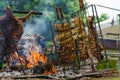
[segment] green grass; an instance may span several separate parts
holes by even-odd
[[[113,53],[118,53],[120,51],[117,49],[113,49],[115,50],[110,49],[105,51]]]
[[[118,58],[116,57],[108,57],[108,62],[106,63],[105,59],[100,63],[97,65],[97,69],[100,70],[108,68],[113,68],[117,70],[118,70]],[[113,50],[109,49],[110,50],[106,50],[107,52],[114,53],[118,53],[119,51],[117,49]]]
[[[105,61],[105,58],[101,63],[97,64],[96,68],[98,69],[96,70],[101,70],[106,69],[113,68],[117,70],[118,70],[118,58],[113,57],[109,57],[108,60],[108,62]]]
[[[116,78],[112,78],[112,80],[120,80],[120,77]]]
[[[112,77],[108,78],[93,78],[87,80],[120,80],[120,77]]]

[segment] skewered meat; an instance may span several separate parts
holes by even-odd
[[[76,56],[75,52],[75,48],[73,42],[72,35],[70,31],[68,22],[62,24],[58,24],[56,25],[55,23],[55,30],[60,33],[56,35],[56,39],[58,40],[58,44],[60,45],[60,51],[59,49],[60,53],[59,56],[61,60],[62,63],[65,64],[69,64],[74,61]]]
[[[0,35],[4,38],[4,42],[0,45],[3,46],[4,46],[4,50],[2,51],[5,51],[5,47],[7,47],[7,50],[11,52],[9,53],[15,52],[15,45],[17,44],[21,37],[23,33],[23,24],[28,18],[31,14],[31,13],[35,12],[33,10],[28,13],[28,14],[23,17],[18,17],[14,16],[12,11],[10,7],[8,5],[6,8],[6,14],[5,15],[0,17]],[[0,54],[2,52],[1,50]]]
[[[73,23],[76,25],[74,26],[78,26],[72,30],[75,32],[73,32],[74,36],[76,34],[77,35],[78,43],[78,47],[80,54],[80,60],[84,61],[85,59],[89,58],[87,51],[87,45],[88,41],[85,29],[85,27],[84,27],[82,19],[78,16],[79,17],[75,17]],[[77,31],[76,32],[76,30],[77,30]],[[74,33],[75,33],[75,34],[74,35]]]
[[[73,34],[79,33],[80,29],[78,28],[76,28],[70,31],[72,31],[72,35]]]
[[[73,18],[73,22],[72,25],[73,23],[75,27],[70,29],[67,31],[66,32],[63,28],[63,32],[62,30],[58,35],[57,33],[56,37],[59,42],[60,48],[60,54],[59,54],[61,61],[65,64],[70,63],[75,60],[76,56],[76,47],[75,45],[79,46],[78,47],[78,51],[79,49],[80,55],[79,53],[80,60],[84,61],[89,58],[93,56],[93,57],[95,56],[98,60],[100,57],[100,55],[98,53],[98,49],[96,41],[97,41],[97,37],[96,36],[97,34],[94,27],[93,26],[93,19],[94,18],[90,17],[87,19],[88,23],[88,31],[86,31],[84,26],[83,23],[82,19],[78,16],[78,17]],[[78,44],[75,44],[74,39],[77,39],[78,40]],[[104,49],[103,48],[101,44],[100,47],[99,45],[100,51]],[[70,27],[69,24],[68,27]]]
[[[101,45],[101,47],[96,45],[98,44],[96,43],[97,39],[97,34],[94,27],[93,26],[93,20],[94,18],[93,17],[89,17],[87,18],[88,26],[88,32],[87,30],[88,35],[86,34],[85,27],[84,27],[81,19],[79,18],[81,17],[75,17],[74,20],[74,24],[78,27],[79,27],[79,30],[77,36],[78,40],[78,44],[80,55],[80,59],[83,60],[84,60],[90,57],[90,55],[92,55],[96,57],[98,60],[100,56],[98,53],[98,48],[96,47],[100,47],[100,51],[101,50],[103,49]],[[77,29],[77,28],[74,28],[74,30]],[[75,32],[77,32],[76,30]],[[88,47],[89,46],[91,47]]]
[[[89,39],[89,41],[91,52],[93,55],[94,56],[99,60],[101,60],[103,57],[100,52],[99,54],[99,50],[101,52],[103,49],[102,45],[100,43],[96,42],[97,40],[97,34],[95,28],[93,26],[93,20],[94,20],[93,16],[89,16],[87,19],[88,23],[88,33],[90,34]]]
[[[72,38],[68,38],[68,39],[63,40],[65,41],[59,41],[60,44],[64,44],[68,42],[72,42],[73,41]]]
[[[80,33],[78,34],[78,38],[80,38],[83,37],[81,38],[86,37],[86,35],[85,31],[82,31],[80,35]]]
[[[59,34],[58,34],[55,36],[57,40],[62,40],[70,38],[71,36],[70,32],[63,32]]]
[[[73,23],[74,21],[75,26],[79,27],[80,29],[80,31],[85,31],[85,27],[84,27],[82,19],[78,16],[76,18],[75,16]]]
[[[57,32],[61,32],[69,30],[69,23],[67,22],[65,23],[54,24],[55,30]]]

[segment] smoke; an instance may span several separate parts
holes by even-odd
[[[28,22],[25,24],[24,33],[23,35],[27,34],[31,34],[42,33],[46,32],[47,29],[46,24],[44,19],[36,18],[32,21],[35,23]]]
[[[54,17],[54,11],[53,6],[50,5],[52,4],[51,1],[47,0],[42,0],[42,3],[45,4],[43,10],[39,12],[42,12],[44,14],[40,15],[39,19],[37,16],[37,18],[35,17],[32,21],[32,22],[29,21],[25,23],[24,32],[23,36],[27,34],[35,34],[39,33],[43,35],[45,38],[50,40],[51,36],[51,32],[49,26],[50,26],[49,22],[51,18],[52,20]],[[36,8],[40,8],[35,6],[36,11],[38,9]],[[54,6],[54,3],[53,4]]]
[[[31,21],[26,22],[24,26],[24,33],[23,34],[24,37],[26,34],[39,34],[40,33],[41,35],[44,36],[46,40],[51,40],[52,37],[51,37],[52,35],[51,35],[50,23],[49,23],[50,20],[47,18],[48,15],[47,12],[45,11],[45,15],[44,12],[43,13],[44,15],[41,16],[40,18],[34,18],[31,23]],[[43,16],[45,16],[43,17]],[[46,17],[46,18],[45,18]]]

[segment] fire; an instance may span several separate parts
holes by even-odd
[[[37,52],[31,48],[33,48],[34,47],[30,46],[30,51],[29,49],[30,53],[30,54],[27,58],[28,63],[27,64],[27,68],[30,68],[36,66],[40,64],[40,62],[43,64],[47,64],[48,63],[47,58],[45,55],[39,52]],[[55,73],[57,71],[54,69],[54,65],[51,63],[50,62],[50,67],[51,67],[49,71],[47,70],[45,70],[44,74],[48,74]]]
[[[28,62],[29,61],[27,65],[28,68],[30,68],[39,64],[39,62],[46,63],[47,63],[47,59],[43,54],[39,52],[35,52],[31,50],[30,49],[30,54],[27,58]]]

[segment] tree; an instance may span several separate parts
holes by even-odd
[[[106,13],[102,13],[100,16],[99,21],[103,21],[108,19],[109,18],[107,14]]]

